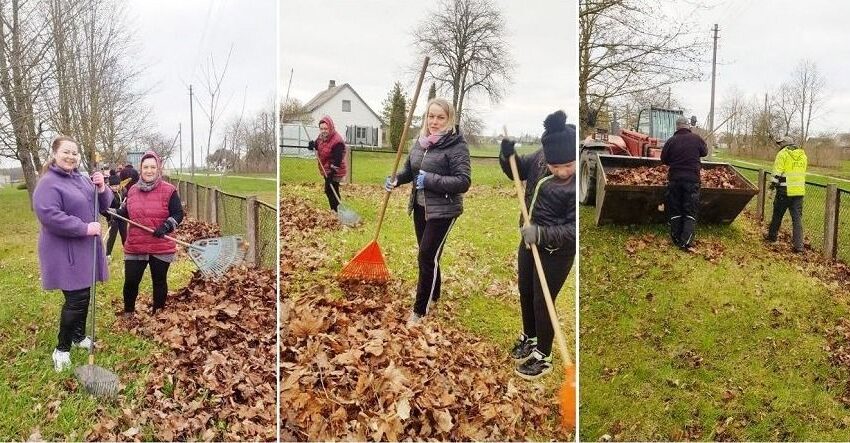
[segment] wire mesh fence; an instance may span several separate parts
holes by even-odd
[[[843,189],[838,189],[837,195],[838,211],[838,221],[837,250],[836,257],[846,263],[850,263],[850,191]]]
[[[277,265],[277,228],[278,220],[276,208],[253,197],[238,196],[186,181],[166,177],[166,180],[176,186],[184,206],[186,213],[199,220],[219,225],[222,235],[242,235],[250,245],[247,260],[262,267],[273,268]]]

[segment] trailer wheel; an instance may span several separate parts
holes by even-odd
[[[582,205],[595,205],[596,181],[596,161],[591,150],[591,152],[582,152],[580,166],[579,176],[580,180],[579,187],[579,200]]]

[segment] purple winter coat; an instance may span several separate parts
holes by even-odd
[[[98,215],[94,211],[94,197],[95,188],[90,179],[76,171],[69,173],[53,165],[39,180],[33,193],[33,204],[36,215],[41,225],[38,247],[42,286],[46,290],[58,289],[65,290],[77,290],[90,287],[92,283],[93,249],[93,241],[97,243],[97,281],[104,281],[109,277],[101,237],[86,236],[87,224],[98,220]],[[108,208],[113,198],[112,192],[99,193],[99,208]]]

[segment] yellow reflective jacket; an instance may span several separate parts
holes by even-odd
[[[795,146],[786,146],[777,153],[774,164],[773,181],[777,186],[786,188],[787,196],[805,196],[805,178],[807,166],[807,156],[803,150]]]

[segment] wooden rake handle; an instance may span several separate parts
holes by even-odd
[[[110,212],[110,215],[119,219],[127,222],[148,232],[153,233],[155,232],[155,230],[147,226],[141,224],[119,215],[113,212]],[[167,239],[175,242],[185,247],[190,248],[196,248],[196,247],[188,243],[167,235],[162,236]]]
[[[409,127],[411,124],[416,105],[421,88],[430,58],[425,56],[410,107],[398,146],[394,165],[392,170],[391,181],[396,181],[397,172],[401,159]],[[391,191],[386,191],[382,205],[379,212],[378,222],[373,241],[377,241],[378,239],[391,193]]]
[[[572,365],[572,359],[567,344],[566,340],[560,327],[555,308],[543,268],[538,249],[536,244],[532,244],[531,249],[540,283],[542,288],[546,305],[553,328],[557,344],[562,357],[568,365]],[[530,219],[528,211],[525,205],[523,187],[519,177],[519,173],[516,161],[516,154],[509,156],[509,161],[518,199],[519,205],[521,209],[523,220],[525,226],[530,225]]]

